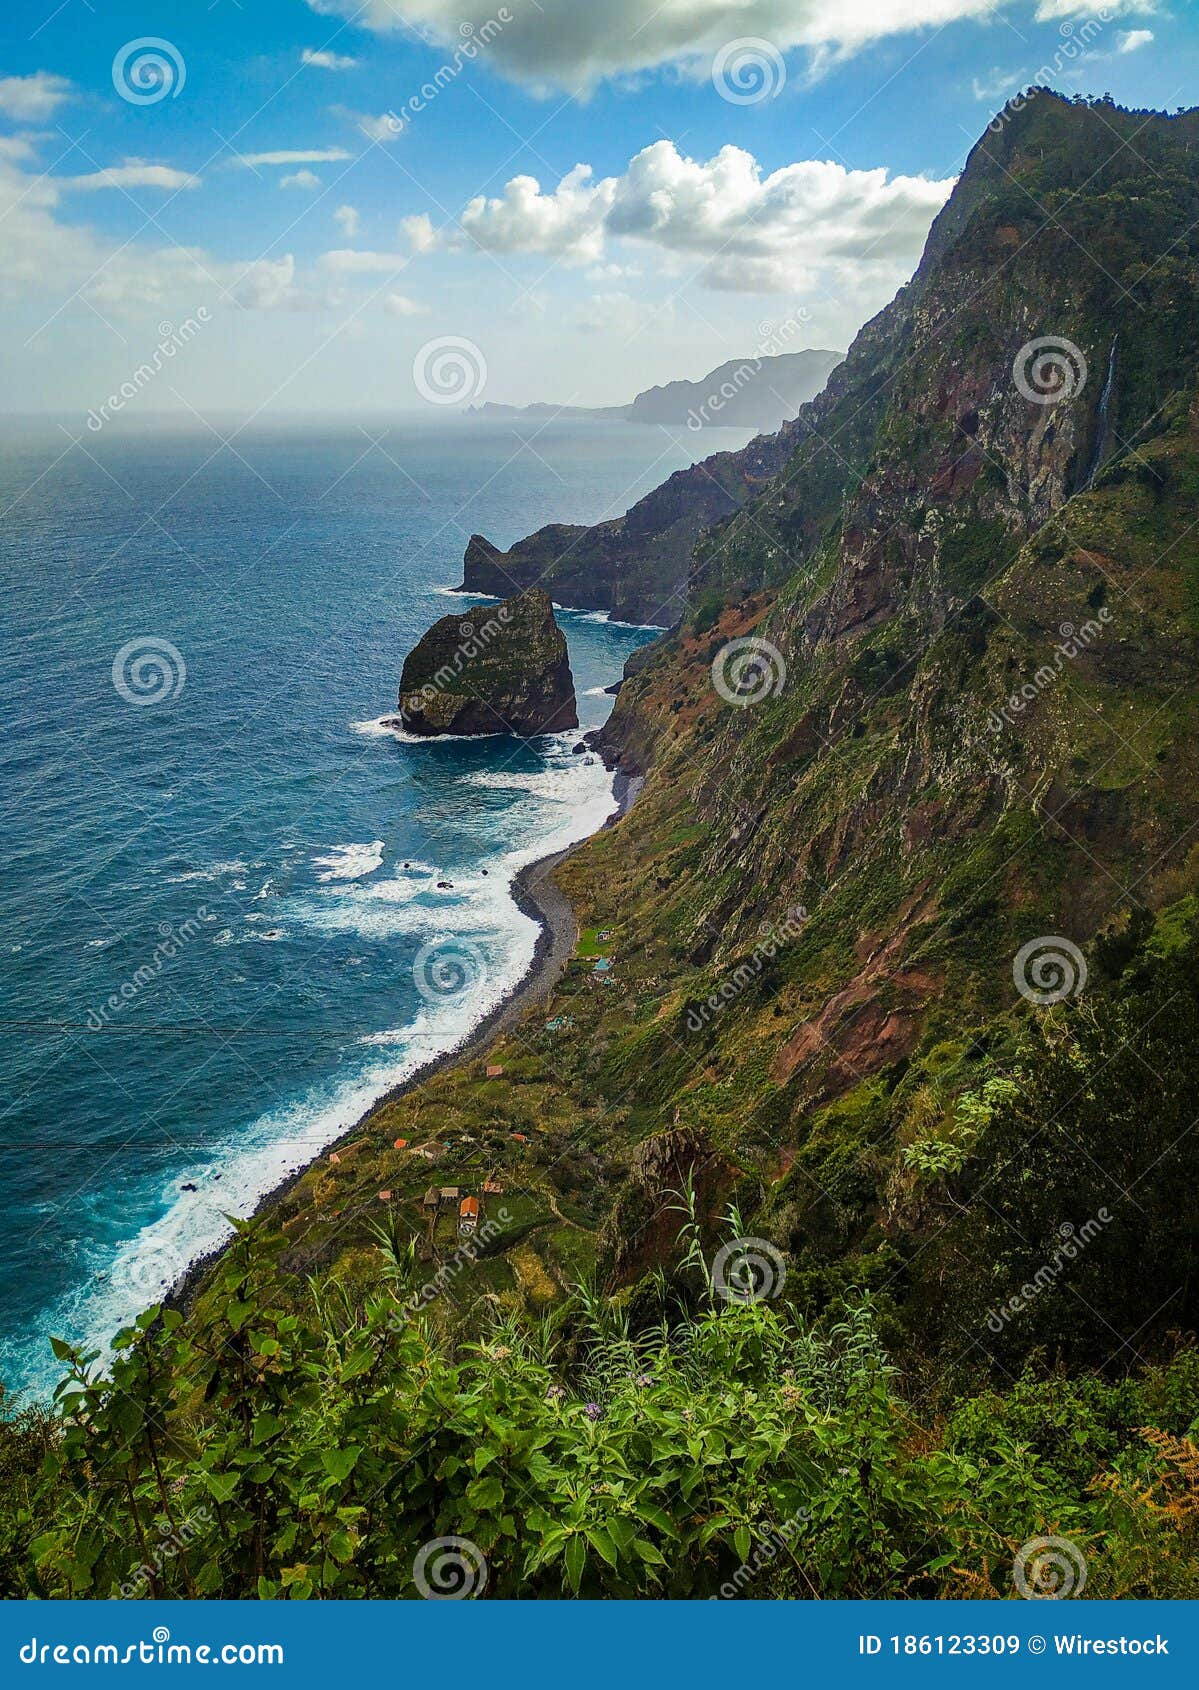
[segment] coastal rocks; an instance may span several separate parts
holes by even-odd
[[[410,733],[427,736],[507,733],[521,737],[564,731],[578,725],[574,686],[565,639],[555,620],[551,600],[543,590],[534,587],[495,606],[479,607],[466,616],[451,615],[439,620],[414,647],[404,662],[399,693],[399,725]]]
[[[777,432],[758,435],[741,449],[716,453],[675,473],[621,516],[590,526],[551,523],[502,551],[483,535],[471,535],[464,555],[462,591],[504,595],[532,582],[545,582],[558,604],[606,612],[612,620],[667,627],[677,625],[685,606],[696,541],[706,529],[736,513],[785,467],[799,441],[810,432],[801,415],[841,357],[840,353],[809,350],[719,367],[700,383],[675,383],[639,395],[629,415],[655,422],[669,415],[692,426],[745,421],[760,413]],[[773,372],[773,378],[757,384],[761,371]],[[785,369],[792,379],[780,388]]]
[[[738,452],[721,452],[678,472],[619,517],[590,527],[551,523],[503,552],[482,535],[472,535],[465,552],[462,591],[496,594],[510,593],[529,583],[545,581],[558,604],[606,612],[611,619],[645,625],[673,626],[681,617],[695,542],[706,528],[734,513],[786,464],[794,445],[792,433],[799,425],[789,422],[778,434],[758,437]]]

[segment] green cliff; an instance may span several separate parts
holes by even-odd
[[[450,1533],[471,1539],[494,1596],[1009,1596],[1026,1575],[1030,1543],[1066,1540],[1072,1590],[1095,1597],[1199,1596],[1199,1210],[1199,112],[1167,117],[1038,93],[1009,107],[975,149],[911,283],[864,331],[751,493],[741,459],[735,497],[678,538],[677,627],[633,663],[601,742],[609,759],[646,778],[635,806],[557,871],[581,926],[576,955],[549,998],[492,1045],[378,1108],[349,1147],[311,1169],[224,1257],[188,1312],[127,1334],[113,1385],[70,1356],[66,1431],[22,1424],[10,1431],[0,1568],[21,1595],[112,1594],[138,1560],[137,1535],[209,1509],[187,1552],[155,1571],[153,1594],[415,1596],[421,1547]],[[464,1256],[425,1195],[431,1180],[484,1193],[478,1250]]]

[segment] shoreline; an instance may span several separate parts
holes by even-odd
[[[551,991],[573,955],[579,934],[572,905],[552,876],[557,866],[596,834],[590,834],[570,846],[518,869],[510,884],[510,893],[518,908],[539,925],[533,956],[524,974],[508,994],[458,1044],[420,1065],[409,1077],[379,1095],[355,1122],[311,1159],[271,1187],[259,1199],[248,1218],[256,1221],[270,1214],[319,1161],[361,1133],[380,1108],[404,1096],[435,1075],[479,1054],[500,1032]],[[196,1258],[163,1297],[160,1306],[187,1313],[208,1274],[228,1247],[228,1240]],[[629,811],[643,784],[643,777],[629,775],[618,768],[613,770],[613,795],[617,807],[596,832],[615,826]]]
[[[654,622],[634,622],[615,617],[609,608],[601,606],[583,606],[566,604],[551,600],[554,612],[600,617],[608,624],[614,627],[638,631],[653,630],[658,633],[669,633],[671,625]],[[463,584],[437,589],[447,596],[464,596],[496,603],[502,602],[500,595],[469,587],[464,580]]]

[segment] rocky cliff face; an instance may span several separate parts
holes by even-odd
[[[1195,172],[1199,134],[1194,112],[1176,118],[1093,108],[1041,92],[997,120],[973,149],[961,180],[936,222],[914,281],[862,332],[826,390],[798,419],[804,432],[778,479],[700,543],[691,588],[736,597],[761,586],[793,582],[804,600],[808,640],[859,634],[899,614],[935,625],[964,604],[1071,495],[1085,488],[1116,440],[1135,442],[1170,393],[1187,387],[1197,369],[1193,223],[1199,209]]]
[[[604,880],[631,901],[637,882],[652,887],[652,907],[631,908],[630,931],[677,988],[635,1036],[637,1070],[663,1075],[662,1102],[766,1170],[782,1154],[787,1228],[796,1251],[844,1246],[897,1166],[917,1091],[923,1108],[953,1091],[936,1065],[975,1075],[1022,1004],[1016,973],[1022,946],[1045,936],[1076,947],[1179,894],[1199,829],[1199,546],[1194,527],[1199,468],[1199,113],[1158,117],[1036,95],[983,138],[936,227],[916,278],[862,334],[825,392],[798,420],[787,464],[748,504],[699,538],[684,622],[624,683],[605,736],[611,754],[651,771],[642,799],[614,837],[630,858],[627,880],[604,845]],[[735,988],[687,1039],[685,1009],[732,983]],[[808,918],[759,957],[762,941],[799,905]]]
[[[678,623],[686,606],[694,548],[700,535],[759,493],[787,463],[807,428],[803,421],[788,424],[776,434],[759,436],[740,451],[715,454],[675,474],[617,519],[593,526],[550,524],[503,552],[481,535],[472,536],[465,552],[462,590],[494,594],[508,593],[542,581],[560,604],[607,611],[612,619],[671,627]]]
[[[481,1063],[444,1071],[386,1112],[335,1210],[339,1250],[377,1191],[410,1176],[413,1214],[426,1176],[398,1171],[390,1146],[442,1119],[517,1162],[512,1184],[547,1197],[536,1250],[508,1283],[516,1307],[543,1259],[570,1285],[593,1248],[600,1282],[630,1288],[620,1313],[645,1333],[663,1316],[648,1268],[678,1265],[687,1215],[715,1246],[718,1214],[734,1201],[738,1235],[768,1241],[787,1261],[786,1296],[814,1313],[867,1290],[906,1353],[913,1396],[993,1352],[993,1312],[1031,1281],[1081,1219],[1112,1210],[1112,1226],[1087,1254],[1087,1295],[1043,1297],[1003,1328],[1003,1379],[1066,1354],[1117,1371],[1199,1321],[1199,1237],[1183,1196],[1194,1189],[1199,890],[1199,112],[1169,118],[1039,95],[1008,114],[975,151],[911,285],[861,335],[824,395],[790,428],[783,463],[749,508],[702,536],[682,622],[632,661],[605,737],[611,753],[648,772],[636,805],[557,869],[580,923],[612,961],[598,977],[589,948],[499,1050],[517,1084],[489,1087]],[[1033,375],[1026,349],[1050,337],[1080,356],[1068,393]],[[321,1200],[288,1236],[325,1248]],[[1058,1449],[1058,1381],[1045,1420]]]
[[[434,625],[405,659],[399,693],[400,724],[409,732],[424,735],[475,735],[501,732],[526,737],[577,727],[575,693],[565,639],[554,618],[552,604],[546,592],[533,588],[494,606],[480,606],[461,616],[445,616]]]

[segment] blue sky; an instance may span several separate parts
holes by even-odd
[[[419,405],[429,342],[468,343],[475,398],[603,403],[771,345],[842,347],[912,270],[928,225],[970,146],[1008,93],[1037,78],[1071,93],[1110,91],[1122,105],[1172,107],[1196,102],[1199,20],[1181,0],[758,0],[272,0],[11,0],[0,23],[0,287],[6,407],[87,413],[103,403],[180,323],[200,324],[163,377],[123,409],[278,413],[314,409],[375,411]]]

